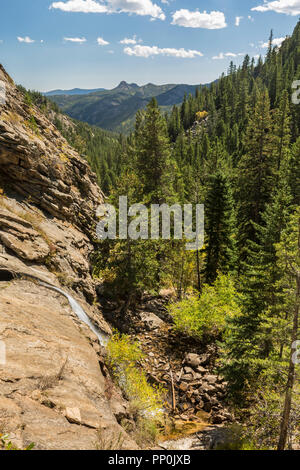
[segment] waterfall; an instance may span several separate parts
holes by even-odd
[[[99,340],[100,344],[105,347],[109,339],[109,336],[103,332],[100,331],[92,322],[86,313],[76,300],[69,294],[61,289],[41,281],[40,280],[39,284],[47,288],[58,292],[67,298],[71,307],[73,311],[81,321],[88,325],[91,330],[95,333]]]

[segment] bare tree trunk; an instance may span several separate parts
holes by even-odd
[[[176,401],[175,392],[174,381],[173,374],[170,362],[169,364],[170,368],[171,387],[172,391],[172,408],[174,413],[176,410]]]
[[[199,250],[196,251],[197,268],[197,284],[198,282],[197,288],[200,294],[201,294],[202,289],[201,282],[200,265],[199,254]]]
[[[280,345],[280,347],[279,358],[282,359],[283,357],[284,345],[284,341],[282,341]],[[286,313],[285,315],[285,319],[287,322],[288,317],[288,313]]]
[[[178,300],[182,300],[183,283],[184,271],[184,259],[182,258],[181,270],[180,277],[178,292],[177,296]]]

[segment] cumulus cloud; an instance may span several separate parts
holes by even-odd
[[[127,37],[120,41],[120,44],[127,45],[134,45],[138,43],[139,42],[143,42],[140,40],[138,41],[136,35],[135,35],[131,38],[127,38]]]
[[[97,40],[98,45],[103,46],[108,45],[109,43],[109,42],[105,40],[101,37],[98,37]]]
[[[64,37],[64,40],[68,42],[77,43],[81,44],[86,42],[86,38],[82,37],[83,38],[75,37]]]
[[[117,11],[128,13],[132,13],[143,16],[150,16],[153,18],[158,19],[165,20],[166,17],[161,8],[150,0],[106,0],[107,3],[112,12],[119,12]]]
[[[286,38],[284,37],[280,37],[282,38],[273,38],[273,42],[272,40],[273,46],[277,46],[280,47],[282,43]],[[261,46],[261,48],[267,48],[269,46],[269,42],[268,42],[263,43],[262,41]]]
[[[50,5],[50,9],[58,9],[67,12],[73,12],[94,13],[103,13],[107,12],[107,8],[104,4],[100,4],[96,1],[92,0],[69,0],[64,2],[62,1],[54,2]]]
[[[228,52],[226,53],[220,52],[219,55],[215,56],[212,57],[213,60],[223,60],[227,58],[235,58],[240,56],[244,56],[244,53],[236,53]]]
[[[235,21],[235,26],[239,27],[237,26],[239,26],[241,21],[243,18],[242,16],[236,16]]]
[[[73,0],[62,1],[54,2],[50,5],[50,9],[58,9],[67,12],[97,13],[126,13],[144,16],[150,16],[155,19],[165,20],[166,17],[161,7],[149,0]]]
[[[190,11],[186,9],[182,9],[175,12],[172,17],[173,19],[172,24],[184,27],[193,28],[216,29],[221,29],[227,27],[225,16],[223,12],[216,11],[212,11],[211,13],[195,11]]]
[[[17,38],[19,42],[24,43],[31,44],[29,43],[33,43],[36,41],[32,39],[29,36],[21,37],[18,36]]]
[[[172,48],[160,48],[156,46],[147,46],[137,45],[133,47],[128,47],[124,48],[124,53],[130,56],[134,56],[148,58],[151,56],[156,56],[160,55],[181,58],[194,58],[198,56],[202,57],[204,55],[200,51],[192,50],[186,50],[182,48],[178,49]]]
[[[270,1],[264,0],[264,4],[252,8],[252,11],[264,12],[268,11],[272,11],[288,15],[296,16],[300,14],[300,0],[282,0]]]

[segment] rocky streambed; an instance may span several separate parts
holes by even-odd
[[[174,329],[166,307],[171,298],[165,295],[157,297],[146,296],[135,312],[127,312],[126,316],[119,314],[115,306],[106,304],[104,314],[107,320],[123,332],[131,335],[133,339],[138,339],[144,355],[142,365],[151,383],[163,386],[167,390],[166,405],[166,412],[168,423],[163,431],[164,436],[161,446],[180,448],[208,448],[214,440],[216,435],[224,432],[224,428],[232,422],[232,417],[226,406],[226,394],[227,384],[224,379],[215,373],[215,364],[218,353],[217,348],[214,344],[205,344],[178,333]]]

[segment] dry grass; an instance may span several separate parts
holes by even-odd
[[[39,390],[44,391],[53,388],[58,385],[61,380],[63,379],[63,375],[68,361],[68,359],[66,359],[60,368],[57,374],[50,375],[48,376],[44,376],[40,378],[38,386]]]
[[[123,449],[124,439],[125,441],[124,436],[121,431],[116,437],[112,432],[106,432],[102,429],[99,429],[97,432],[98,441],[96,442],[95,446],[97,450],[121,450]]]
[[[4,112],[2,118],[4,122],[8,122],[12,124],[18,124],[22,123],[22,119],[20,117],[17,113],[11,111],[7,111],[5,114]]]

